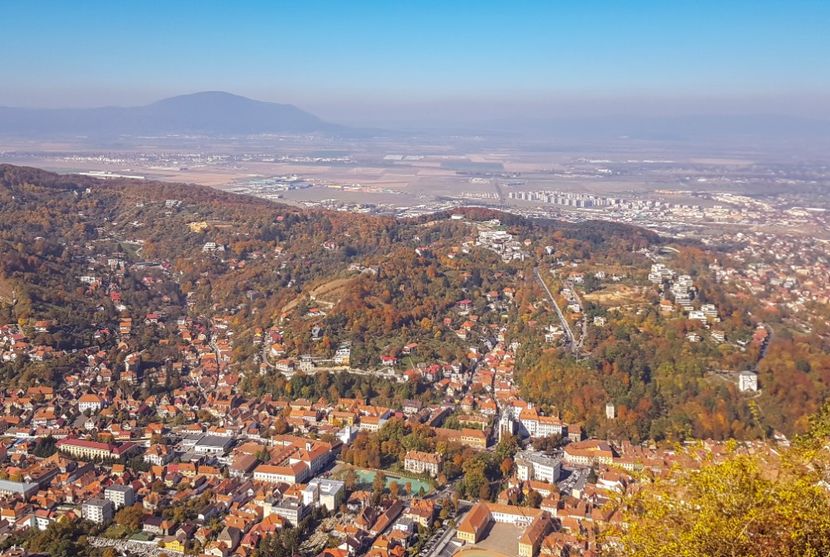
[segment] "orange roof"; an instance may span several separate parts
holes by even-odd
[[[490,510],[486,504],[482,502],[478,502],[474,506],[468,513],[461,522],[458,527],[458,530],[463,532],[472,534],[474,535],[481,531],[490,522],[491,518]]]

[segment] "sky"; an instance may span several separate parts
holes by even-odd
[[[830,0],[731,0],[593,1],[589,0],[419,1],[302,0],[295,2],[263,1],[83,1],[3,0],[0,4],[3,58],[0,106],[66,107],[143,104],[169,96],[205,90],[223,90],[263,100],[291,103],[343,123],[384,119],[492,114],[505,116],[597,112],[757,112],[830,118]]]

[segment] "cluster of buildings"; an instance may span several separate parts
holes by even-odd
[[[528,255],[527,248],[529,245],[514,239],[513,235],[502,228],[500,221],[496,219],[482,223],[477,223],[478,229],[478,235],[474,245],[484,247],[499,254],[504,261],[517,260],[524,260]]]

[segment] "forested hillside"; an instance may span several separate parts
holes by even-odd
[[[217,326],[229,332],[228,360],[249,392],[282,395],[293,389],[279,371],[282,360],[333,361],[339,349],[350,349],[349,368],[360,373],[383,368],[393,375],[440,366],[448,373],[473,374],[484,353],[501,341],[517,347],[516,372],[523,396],[547,411],[596,434],[635,439],[752,438],[804,429],[803,416],[817,408],[830,383],[825,335],[790,332],[754,300],[732,296],[728,284],[714,282],[709,265],[728,256],[681,243],[670,259],[658,250],[668,241],[644,230],[619,224],[534,221],[485,209],[468,209],[411,220],[305,210],[198,186],[56,175],[29,168],[2,166],[0,170],[0,323],[20,328],[17,338],[10,332],[0,370],[4,384],[21,387],[40,382],[58,386],[93,353],[106,352],[117,374],[127,355],[138,353],[147,368],[182,361],[181,324],[206,332]],[[713,305],[717,318],[694,321],[675,310],[666,312],[665,286],[647,281],[650,264],[664,260],[694,281],[695,303]],[[576,352],[562,341],[561,324],[538,279],[537,270],[565,310],[580,345]],[[741,393],[731,377],[713,371],[750,369],[758,365],[761,395]],[[516,247],[511,258],[481,240],[495,230],[508,235]],[[771,324],[777,329],[765,360],[752,336]],[[443,391],[421,388],[422,397],[440,401]],[[615,406],[614,419],[607,418],[607,403]],[[711,341],[714,330],[726,340]]]

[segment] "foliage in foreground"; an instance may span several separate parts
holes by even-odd
[[[649,484],[624,501],[624,527],[605,533],[610,550],[606,554],[618,557],[773,557],[816,557],[830,555],[830,494],[826,476],[830,468],[830,403],[813,421],[811,430],[780,455],[742,454],[733,453],[721,462],[705,462],[699,470],[679,469]]]

